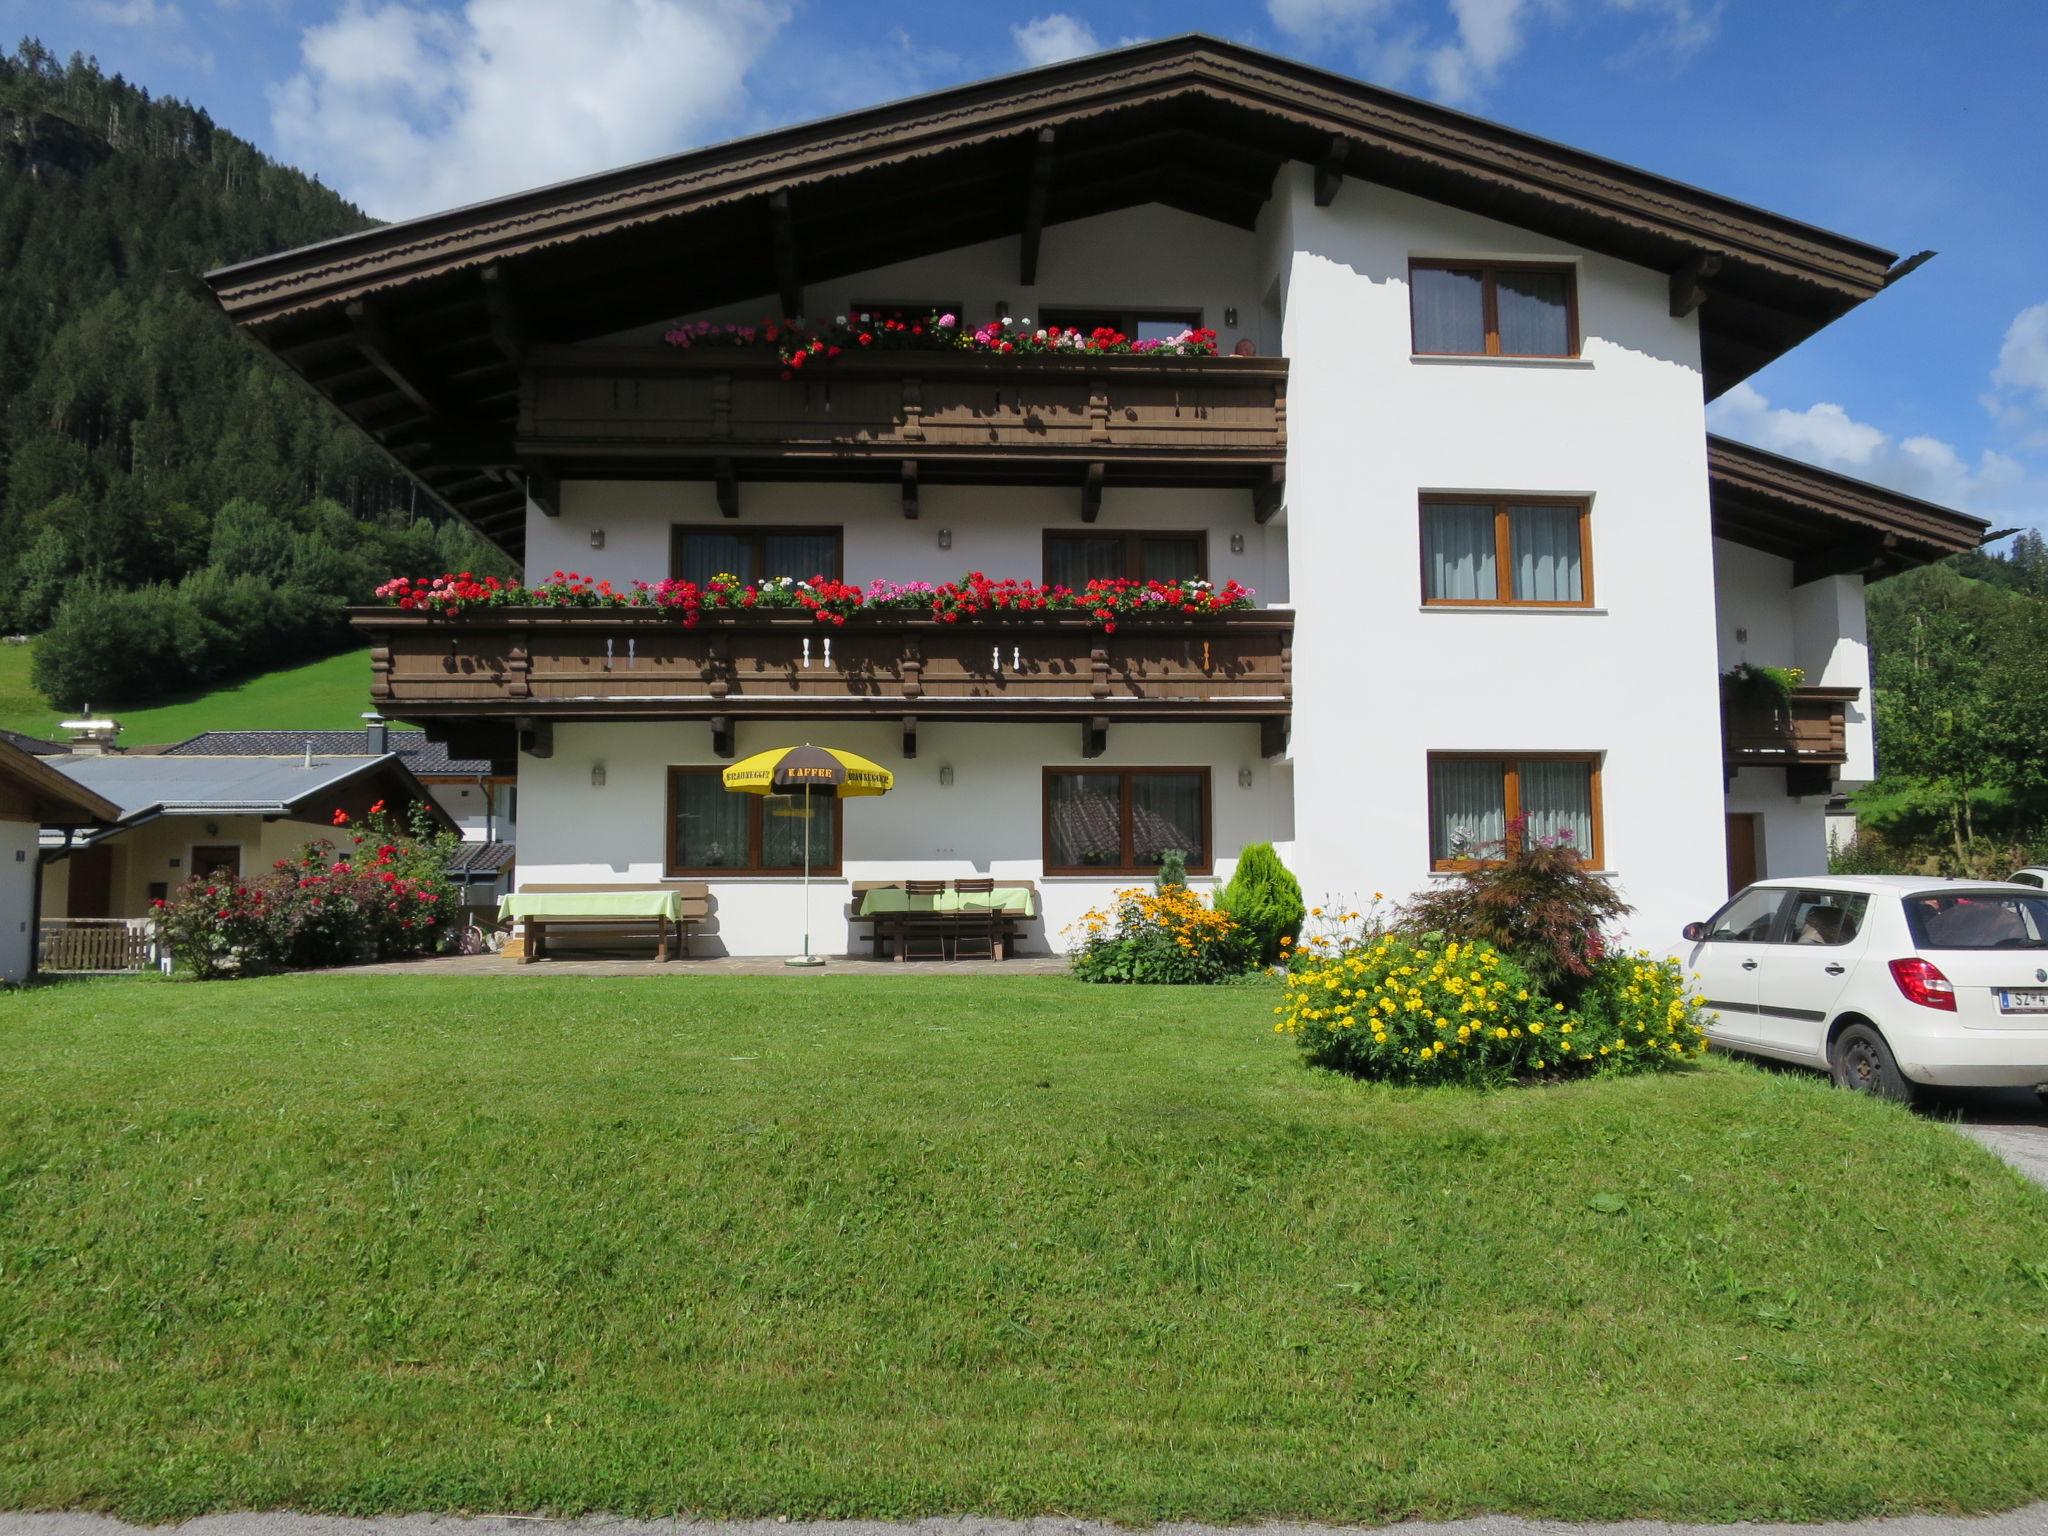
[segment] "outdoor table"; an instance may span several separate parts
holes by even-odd
[[[678,888],[650,889],[555,891],[513,891],[502,898],[499,905],[500,922],[521,921],[527,926],[526,960],[539,959],[544,951],[546,928],[553,921],[593,923],[650,919],[659,923],[657,961],[667,961],[670,937],[684,913],[685,892]]]
[[[874,919],[877,956],[887,933],[893,929],[897,961],[905,960],[910,921],[918,916],[963,918],[970,914],[1001,914],[1002,921],[994,946],[994,958],[1002,959],[1007,945],[1003,942],[1011,919],[1034,916],[1033,892],[1028,888],[1000,887],[988,892],[959,892],[950,887],[938,893],[913,895],[900,885],[871,887],[863,896],[857,916]]]
[[[961,893],[950,889],[934,895],[911,895],[905,888],[884,886],[871,889],[865,894],[859,912],[863,917],[891,914],[986,912],[995,911],[1026,917],[1034,915],[1032,891],[1021,888],[998,888],[990,892]]]

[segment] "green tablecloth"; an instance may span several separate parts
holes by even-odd
[[[514,892],[500,899],[499,916],[501,922],[533,917],[560,917],[681,918],[681,890],[651,890],[647,891]]]
[[[916,912],[948,913],[998,911],[1029,917],[1033,915],[1032,892],[1024,888],[999,888],[987,893],[961,893],[949,890],[933,895],[913,896],[901,887],[876,887],[865,893],[860,909],[860,916]]]

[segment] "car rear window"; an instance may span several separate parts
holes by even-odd
[[[2048,894],[2036,895],[1995,892],[1940,893],[1911,894],[1904,901],[1910,931],[1918,949],[1977,950],[2012,948],[2048,948]]]

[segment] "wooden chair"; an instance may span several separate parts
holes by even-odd
[[[1002,958],[1001,935],[1004,917],[991,905],[984,913],[965,910],[958,913],[953,928],[953,958],[987,958],[993,960]],[[992,894],[996,885],[992,877],[955,879],[953,889],[960,895]],[[979,951],[970,955],[970,950],[977,946]]]
[[[904,925],[899,931],[896,957],[899,961],[917,958],[947,959],[947,915],[940,913],[912,913],[906,914]],[[945,891],[946,883],[942,880],[913,880],[905,881],[905,892],[914,900],[919,897],[937,897]],[[919,956],[914,950],[922,939],[936,942],[936,955]]]

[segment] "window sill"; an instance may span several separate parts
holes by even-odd
[[[1496,614],[1595,617],[1607,617],[1610,611],[1603,607],[1562,604],[1460,603],[1427,603],[1419,605],[1418,611],[1429,614]]]
[[[1475,354],[1433,354],[1411,353],[1411,362],[1420,365],[1503,367],[1523,367],[1539,369],[1589,370],[1596,365],[1588,358],[1498,356]]]
[[[751,871],[722,869],[687,873],[665,873],[660,878],[663,882],[671,883],[719,881],[723,882],[782,883],[801,883],[806,877],[801,869],[789,871]],[[842,880],[846,878],[838,869],[826,870],[813,867],[809,877],[813,882]]]

